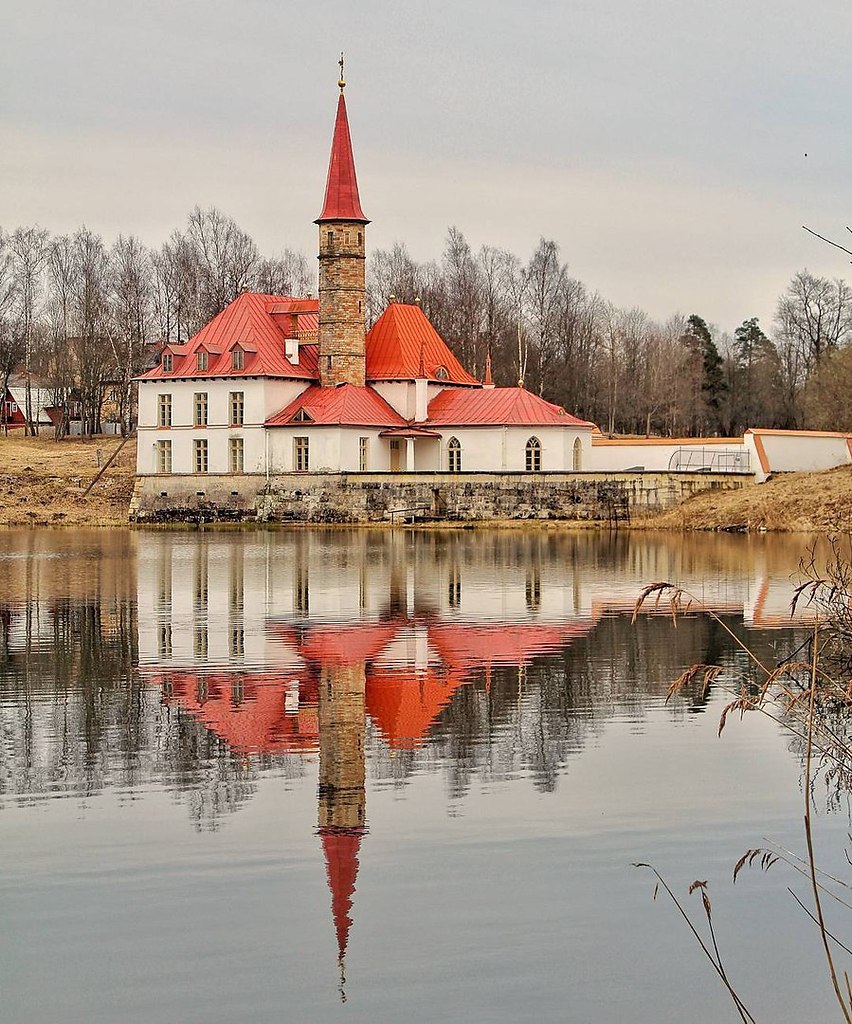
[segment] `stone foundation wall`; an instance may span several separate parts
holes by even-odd
[[[267,479],[256,475],[226,476],[139,476],[131,508],[131,519],[141,523],[171,522],[234,521],[321,523],[370,523],[445,520],[453,521],[524,520],[623,521],[669,508],[698,492],[715,488],[736,489],[753,483],[751,474],[661,473],[479,473],[461,474],[433,473],[283,474]]]

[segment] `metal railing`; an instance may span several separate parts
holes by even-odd
[[[752,473],[750,452],[744,448],[740,451],[718,448],[714,446],[687,446],[676,449],[671,456],[668,467],[670,472],[736,473]]]

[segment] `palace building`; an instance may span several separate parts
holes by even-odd
[[[244,292],[188,342],[164,346],[158,365],[139,379],[138,473],[140,477],[236,476],[329,473],[506,473],[577,472],[589,467],[593,426],[522,387],[494,387],[489,366],[482,382],[469,375],[418,305],[392,302],[367,332],[365,317],[365,258],[368,221],[360,202],[342,74],[324,200],[318,217],[319,299]]]

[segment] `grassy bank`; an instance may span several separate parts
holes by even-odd
[[[732,491],[710,491],[701,493],[645,524],[654,529],[697,530],[759,530],[793,532],[828,532],[852,527],[852,465],[819,472],[781,474],[763,484]]]
[[[0,525],[126,525],[134,481],[136,454],[136,438],[130,440],[86,497],[83,493],[99,471],[99,451],[101,467],[121,444],[121,437],[103,437],[83,440],[72,438],[57,442],[51,437],[24,438],[18,431],[0,437]]]

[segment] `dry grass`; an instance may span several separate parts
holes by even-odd
[[[791,532],[820,532],[847,528],[852,522],[852,465],[819,472],[782,474],[760,485],[747,486],[739,490],[703,492],[644,524],[655,529],[714,530],[761,530]]]
[[[0,525],[122,525],[127,523],[129,506],[135,480],[136,438],[129,440],[113,463],[85,498],[82,494],[98,472],[98,450],[102,466],[121,444],[121,438],[103,437],[84,440],[73,438],[56,442],[50,437],[25,438],[16,432],[8,437],[0,436]]]

